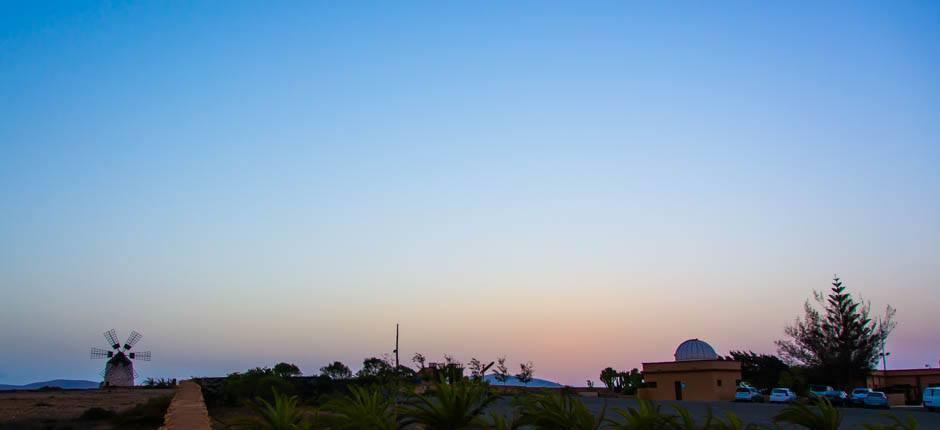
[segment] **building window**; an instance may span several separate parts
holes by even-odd
[[[717,381],[717,386],[720,387],[722,386],[722,381],[723,380],[719,379]]]
[[[656,381],[652,381],[650,382],[645,382],[641,384],[640,388],[657,388],[657,383]]]

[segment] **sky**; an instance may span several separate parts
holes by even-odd
[[[743,348],[769,354],[815,290],[825,290],[836,273],[879,314],[888,303],[897,308],[898,327],[887,342],[889,369],[940,365],[940,57],[940,3],[934,2],[322,2],[12,2],[0,3],[0,359],[0,383],[24,383],[55,378],[96,379],[104,363],[88,359],[89,347],[105,347],[104,330],[141,331],[140,349],[153,351],[153,361],[136,366],[141,377],[206,377],[289,360],[308,374],[337,359],[357,370],[363,358],[392,352],[398,322],[403,362],[419,351],[430,358],[533,360],[536,376],[574,385],[597,377],[603,367],[630,369],[644,362],[670,360],[677,344],[692,337],[707,340],[722,354]]]

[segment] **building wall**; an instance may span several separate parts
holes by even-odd
[[[879,389],[904,385],[908,385],[912,388],[907,397],[908,402],[918,402],[921,398],[923,392],[926,387],[933,386],[940,386],[940,369],[897,369],[899,370],[875,371],[868,377],[867,383],[870,388]]]
[[[643,363],[644,380],[647,386],[638,390],[637,398],[651,400],[676,400],[675,382],[685,383],[682,393],[682,400],[733,400],[738,383],[741,379],[740,362],[727,360],[703,360],[695,361],[652,363]]]

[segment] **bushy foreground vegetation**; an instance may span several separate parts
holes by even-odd
[[[149,399],[145,403],[140,403],[127,410],[119,412],[99,407],[93,407],[84,411],[78,420],[87,422],[106,421],[115,429],[158,429],[164,424],[164,418],[172,398],[171,396],[161,396]]]
[[[247,430],[339,429],[399,429],[408,428],[442,430],[475,429],[595,430],[600,429],[627,430],[780,430],[784,428],[796,428],[812,430],[837,430],[842,428],[841,412],[826,401],[814,405],[794,404],[782,410],[773,420],[773,425],[745,424],[733,413],[718,416],[709,411],[704,420],[697,421],[689,411],[675,404],[669,409],[649,401],[639,401],[637,407],[615,408],[608,413],[605,406],[599,414],[592,413],[578,396],[567,390],[529,393],[512,397],[509,410],[496,411],[493,405],[499,398],[488,384],[479,380],[465,379],[454,382],[436,381],[419,393],[415,390],[389,391],[389,387],[378,385],[367,387],[351,385],[345,394],[336,396],[318,408],[304,410],[300,407],[298,397],[272,391],[272,401],[259,398],[253,405],[257,414],[230,422],[229,428]],[[904,420],[888,415],[884,423],[868,424],[864,428],[868,430],[915,430],[919,427],[912,417]]]

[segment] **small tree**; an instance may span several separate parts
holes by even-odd
[[[600,372],[599,378],[602,383],[611,391],[618,391],[616,389],[615,382],[618,375],[617,371],[611,367],[607,367]]]
[[[515,375],[518,380],[526,386],[532,381],[534,373],[534,364],[530,361],[524,363],[520,363],[520,372]]]
[[[352,377],[352,373],[350,369],[345,365],[338,361],[336,361],[328,365],[320,368],[320,372],[322,376],[325,376],[335,380],[339,380],[348,379]]]
[[[419,368],[420,369],[424,369],[425,367],[426,359],[424,355],[420,353],[415,353],[413,357],[412,356],[412,360]]]
[[[475,379],[482,379],[483,365],[477,358],[473,357],[469,362],[467,366],[471,373],[471,377]]]
[[[622,372],[618,373],[617,380],[618,390],[630,395],[636,394],[636,390],[642,385],[643,379],[643,375],[636,367],[627,372]]]
[[[386,361],[376,357],[371,357],[363,360],[363,367],[355,374],[359,378],[377,377],[390,374],[393,369],[393,367]]]
[[[496,371],[494,372],[496,380],[500,382],[501,384],[505,384],[510,376],[508,368],[506,365],[506,356],[502,356],[497,359]]]
[[[272,370],[275,375],[285,378],[302,375],[302,373],[296,365],[289,363],[282,362],[275,365]]]

